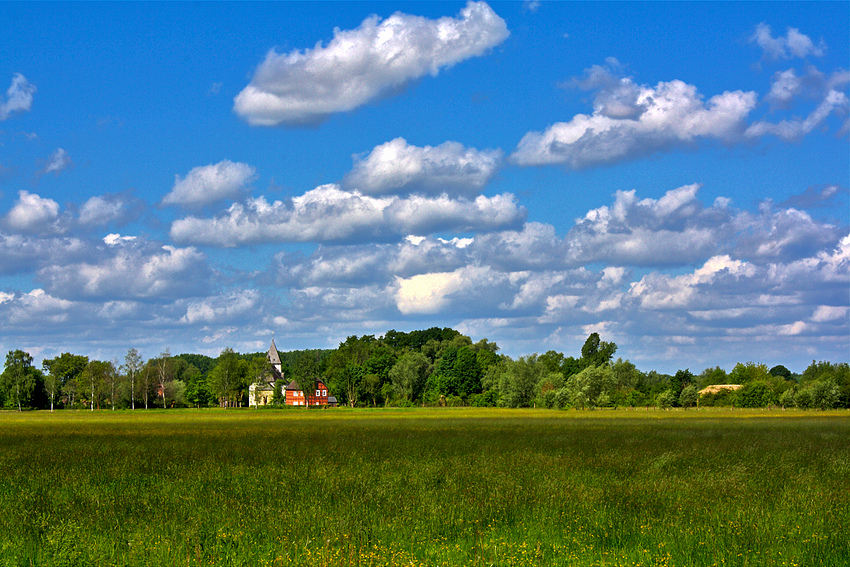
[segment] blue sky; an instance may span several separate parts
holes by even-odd
[[[5,3],[0,18],[0,346],[0,350],[26,349],[38,360],[68,351],[102,359],[120,358],[130,346],[151,357],[164,349],[217,355],[227,345],[241,352],[264,350],[273,336],[280,349],[333,348],[347,336],[444,326],[496,342],[511,356],[555,350],[576,356],[588,333],[598,331],[641,369],[669,372],[754,361],[802,371],[812,359],[847,360],[850,353],[850,151],[848,147],[850,6],[846,3],[336,2],[253,3]]]

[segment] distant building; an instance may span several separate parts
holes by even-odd
[[[268,373],[257,378],[249,388],[249,406],[254,407],[269,405],[273,402],[275,390],[275,384],[282,384],[284,376],[280,356],[273,339],[266,357],[270,366]],[[335,397],[330,394],[326,385],[322,380],[317,379],[315,391],[305,393],[295,381],[281,387],[281,395],[284,399],[286,405],[300,405],[337,407],[338,403]]]
[[[286,405],[329,406],[336,407],[337,403],[336,397],[329,395],[327,387],[323,381],[319,379],[316,382],[316,390],[305,393],[301,389],[301,387],[294,380],[285,386]]]
[[[726,390],[733,391],[741,388],[743,386],[739,384],[719,384],[715,385],[710,385],[699,391],[700,396],[708,394],[716,394],[722,391]]]
[[[269,363],[269,368],[267,373],[255,379],[253,383],[249,386],[249,407],[263,406],[271,404],[274,397],[275,383],[282,383],[283,380],[282,365],[279,354],[273,338],[270,347],[267,353],[267,359]],[[281,395],[284,394],[283,386],[281,386]]]

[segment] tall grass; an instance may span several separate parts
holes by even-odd
[[[847,413],[745,412],[562,412],[482,409],[340,410],[327,411],[227,411],[75,412],[0,414],[0,565],[809,565],[850,565],[850,424]]]

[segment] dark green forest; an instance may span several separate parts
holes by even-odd
[[[336,348],[281,352],[282,376],[276,379],[272,406],[284,407],[281,387],[292,380],[301,385],[323,380],[340,404],[352,407],[415,406],[537,407],[563,409],[588,409],[622,407],[773,407],[811,409],[850,408],[850,366],[845,362],[814,361],[799,375],[782,366],[750,362],[739,363],[729,372],[717,366],[696,373],[687,368],[670,375],[638,369],[631,361],[615,357],[617,344],[601,340],[597,332],[588,336],[577,357],[553,351],[514,358],[500,354],[498,345],[483,338],[477,342],[451,328],[433,328],[408,332],[391,330],[380,336],[350,336]],[[34,367],[31,354],[20,350],[8,351],[0,383],[0,407],[8,409],[139,409],[189,407],[245,407],[250,384],[268,382],[273,378],[266,352],[238,353],[227,347],[217,358],[190,353],[173,355],[167,350],[145,361],[134,348],[129,348],[122,361],[101,361],[68,352],[44,361],[41,369]]]

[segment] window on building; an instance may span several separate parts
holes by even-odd
[[[320,393],[320,390],[317,389],[315,393],[316,397],[319,397]]]
[[[322,390],[321,395],[324,396],[322,397],[327,396],[327,390]]]

